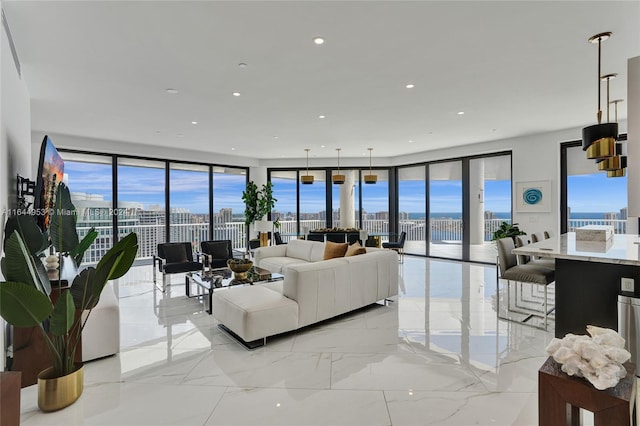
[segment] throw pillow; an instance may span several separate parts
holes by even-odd
[[[359,242],[356,241],[355,243],[349,246],[345,254],[345,257],[354,256],[364,254],[366,253],[366,248],[362,247]]]
[[[185,245],[181,243],[176,243],[174,244],[166,244],[163,246],[165,257],[167,263],[183,263],[188,261]]]
[[[328,240],[325,244],[325,248],[324,253],[323,260],[327,260],[344,256],[348,248],[348,243],[335,243]]]

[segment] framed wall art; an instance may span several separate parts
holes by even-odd
[[[516,211],[521,212],[551,212],[551,181],[546,180],[544,181],[516,182]]]

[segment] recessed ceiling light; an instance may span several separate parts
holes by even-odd
[[[238,92],[233,92],[233,96],[239,97],[241,94]]]
[[[245,63],[240,63],[237,65],[241,68],[246,68],[247,66],[247,64]]]
[[[410,83],[406,85],[406,88],[411,89],[415,87],[415,85],[411,83]]]
[[[168,94],[177,94],[180,92],[176,89],[170,88],[167,88],[166,91]]]
[[[325,145],[322,145],[319,147],[324,148],[325,148]]]
[[[277,136],[273,136],[273,139],[279,139],[279,137]]]
[[[237,149],[234,147],[232,147],[231,150],[234,151]]]
[[[466,113],[464,111],[460,111],[456,114],[460,115],[464,115]]]
[[[193,121],[191,122],[193,125],[197,125],[199,123],[197,121]]]
[[[411,140],[409,140],[408,143],[413,143],[413,141]]]
[[[325,118],[325,115],[319,115],[318,118],[323,119]]]
[[[323,37],[318,37],[320,36],[313,38],[313,42],[317,45],[320,45],[324,44],[325,40]]]

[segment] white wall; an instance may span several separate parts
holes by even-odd
[[[4,29],[0,28],[1,37],[0,48],[0,176],[0,212],[7,212],[7,209],[16,208],[16,174],[33,179],[31,160],[30,127],[30,99],[26,84],[19,76],[16,69]],[[0,321],[0,371],[4,369],[4,321]],[[4,221],[1,222],[0,227],[4,229]],[[0,255],[3,250],[0,243]]]

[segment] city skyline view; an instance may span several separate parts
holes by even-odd
[[[599,214],[618,212],[626,207],[627,178],[608,179],[603,172],[585,175],[568,176],[568,203],[572,215]],[[164,206],[164,169],[146,167],[118,166],[118,200],[141,203],[146,209],[152,206]],[[209,214],[209,191],[208,172],[172,169],[170,175],[170,207],[185,209],[194,214]],[[65,172],[71,191],[101,195],[105,201],[111,201],[112,180],[111,165],[70,161],[65,161]],[[224,208],[231,208],[234,215],[241,215],[245,208],[241,195],[246,183],[245,176],[240,174],[214,173],[214,213]],[[462,181],[430,181],[430,213],[461,213]],[[509,213],[511,209],[511,182],[486,180],[484,195],[484,210],[499,213]],[[402,180],[400,184],[400,211],[415,216],[425,212],[425,182]],[[375,185],[362,185],[363,195],[363,210],[369,213],[388,212],[388,181],[380,181]],[[325,182],[317,182],[312,185],[300,185],[301,213],[320,213],[325,211]],[[296,212],[296,181],[292,179],[274,178],[274,197],[278,200],[274,210],[281,213]],[[333,211],[337,211],[340,204],[337,190],[333,196]],[[357,201],[359,188],[356,184],[354,195]],[[339,190],[340,185],[333,185],[334,189]]]

